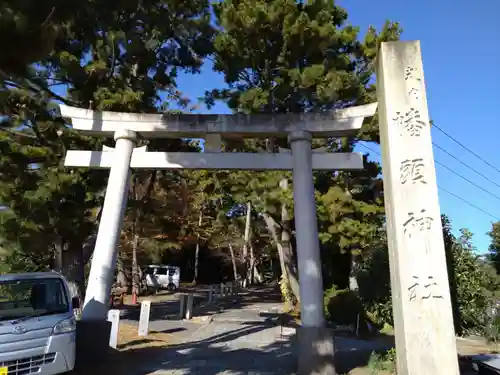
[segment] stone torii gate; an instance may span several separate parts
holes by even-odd
[[[339,137],[354,133],[360,129],[364,118],[375,114],[377,104],[370,104],[323,115],[279,115],[275,116],[195,115],[167,116],[104,112],[100,113],[61,105],[61,115],[72,119],[73,128],[88,135],[113,136],[116,142],[115,148],[106,148],[102,151],[67,151],[65,165],[73,167],[109,168],[110,172],[83,309],[82,321],[102,321],[106,319],[108,301],[113,281],[117,250],[128,193],[131,168],[160,169],[280,170],[292,170],[295,214],[298,266],[300,278],[301,312],[302,328],[299,333],[299,341],[301,345],[300,366],[304,374],[313,373],[305,368],[324,359],[317,355],[318,350],[311,350],[313,343],[317,343],[330,353],[329,360],[333,360],[333,344],[331,334],[325,327],[323,300],[323,288],[312,170],[358,170],[363,168],[363,156],[359,153],[331,153],[311,152],[311,138]],[[232,137],[245,137],[262,138],[271,136],[287,136],[291,147],[291,153],[221,153],[221,138]],[[133,148],[139,136],[145,138],[205,138],[205,153],[167,152],[148,152],[145,147]],[[333,364],[325,363],[324,367],[332,370],[323,373],[334,373]]]
[[[365,117],[374,116],[377,107],[375,103],[336,111],[330,114],[270,115],[188,115],[172,116],[98,112],[61,105],[61,115],[71,119],[73,128],[88,135],[115,137],[115,148],[101,151],[68,150],[64,164],[69,167],[109,168],[110,172],[85,300],[82,319],[87,322],[105,322],[116,261],[116,253],[127,199],[131,168],[164,169],[209,169],[292,170],[301,307],[301,326],[298,332],[299,354],[299,374],[335,374],[333,363],[334,348],[331,335],[325,324],[323,309],[323,290],[312,170],[354,170],[363,168],[362,154],[327,153],[311,152],[311,138],[340,137],[355,133],[361,126]],[[391,42],[382,44],[378,57],[377,82],[385,196],[397,354],[397,368],[400,375],[458,375],[458,365],[444,249],[423,72],[419,42]],[[271,137],[288,137],[292,153],[271,154],[220,153],[221,139],[231,137],[266,138]],[[138,138],[205,138],[205,153],[181,153],[149,152],[144,148],[134,148]]]

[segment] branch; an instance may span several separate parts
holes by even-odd
[[[42,145],[48,145],[48,143],[47,141],[42,135],[36,121],[35,115],[31,116],[29,116],[32,125],[31,128],[34,132],[39,142],[41,142]]]
[[[27,138],[35,140],[37,139],[37,137],[26,133],[22,133],[13,131],[8,129],[0,128],[0,131],[4,132],[11,135],[21,137]]]
[[[261,213],[263,214],[261,215],[266,215],[273,220],[274,224],[282,230],[286,230],[281,222],[272,214],[266,211],[265,211]]]
[[[149,182],[142,200],[144,202],[150,199],[152,192],[154,188],[154,185],[156,181],[157,175],[157,171],[153,171],[155,172],[152,172]]]
[[[47,87],[36,80],[38,79],[23,78],[23,80],[27,81],[28,85],[26,85],[16,81],[2,70],[0,68],[0,75],[5,81],[7,85],[10,85],[20,89],[25,89],[37,93],[40,91],[42,91],[49,95],[52,98],[61,101],[61,102],[70,106],[80,106],[80,104],[65,98],[55,93]]]
[[[26,79],[31,85],[36,86],[30,88],[31,90],[37,92],[36,88],[44,92],[54,99],[58,100],[65,104],[69,106],[73,106],[80,107],[82,103],[75,102],[69,99],[67,99],[55,93],[47,87],[41,84],[35,80],[29,79],[31,78],[26,78]]]
[[[55,6],[53,6],[49,14],[41,25],[41,27],[44,27],[48,22],[53,15],[55,11]]]

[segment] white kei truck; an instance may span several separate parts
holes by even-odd
[[[74,308],[79,308],[79,298],[71,298],[67,282],[63,276],[55,272],[8,274],[0,275],[0,375],[53,375],[72,371],[75,363],[76,337],[76,322],[74,314]]]

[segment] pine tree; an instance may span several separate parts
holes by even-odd
[[[211,51],[212,32],[208,1],[196,0],[166,2],[162,0],[130,1],[85,1],[77,3],[72,10],[70,22],[60,22],[64,27],[56,33],[49,43],[33,56],[20,56],[27,65],[25,69],[13,69],[3,72],[0,95],[1,117],[0,150],[0,200],[8,209],[2,215],[1,232],[10,242],[19,244],[23,254],[37,260],[38,268],[53,267],[56,259],[67,277],[78,285],[81,293],[84,285],[84,266],[91,256],[107,173],[102,171],[70,170],[62,165],[66,149],[99,149],[111,141],[102,139],[95,140],[76,134],[58,114],[56,101],[84,108],[141,112],[155,112],[167,110],[171,102],[187,103],[175,85],[177,73],[182,70],[195,73],[199,70],[205,55]],[[149,147],[154,150],[180,150],[185,142],[175,140],[171,142],[150,142]],[[33,2],[28,5],[21,1],[18,18],[30,19],[36,10]],[[43,0],[40,6],[46,9],[48,3]]]
[[[488,234],[491,239],[491,243],[488,249],[488,258],[494,265],[498,274],[500,274],[500,222],[492,223],[492,229]]]
[[[215,12],[220,29],[215,40],[215,70],[224,74],[227,85],[226,89],[207,91],[206,99],[209,106],[216,100],[225,100],[233,111],[248,113],[281,113],[313,111],[320,112],[375,101],[375,93],[373,63],[380,41],[398,39],[400,32],[398,24],[388,22],[380,33],[370,27],[363,41],[359,41],[359,28],[347,25],[347,12],[332,1],[316,1],[305,3],[290,0],[264,1],[239,1],[227,0],[215,5]],[[369,239],[376,234],[375,228],[380,225],[382,213],[381,203],[372,192],[378,172],[377,166],[371,166],[368,171],[357,173],[315,173],[316,186],[318,193],[318,212],[320,217],[321,239],[332,252],[368,249]],[[242,203],[249,199],[255,208],[267,218],[269,231],[282,258],[282,275],[292,281],[296,276],[293,245],[293,205],[291,189],[280,188],[280,184],[291,180],[290,173],[272,172],[259,174],[240,172],[233,176],[236,183],[233,189]],[[240,150],[276,152],[278,146],[287,147],[285,139],[272,139],[265,141],[226,141],[228,151]],[[314,146],[326,146],[332,151],[353,151],[353,139],[315,141]],[[376,120],[369,120],[358,137],[377,141]],[[290,285],[298,299],[298,288]]]

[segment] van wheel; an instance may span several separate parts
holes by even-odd
[[[168,283],[167,289],[170,291],[175,291],[176,289],[176,285],[172,283],[170,283],[169,285]]]

